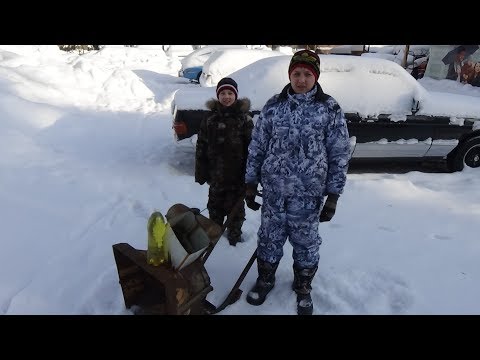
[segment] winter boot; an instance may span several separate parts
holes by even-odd
[[[275,273],[277,269],[279,263],[272,264],[257,258],[258,273],[258,277],[255,285],[249,292],[246,299],[249,304],[256,306],[263,304],[268,294],[273,288],[275,284]]]
[[[233,219],[230,224],[228,228],[228,232],[227,237],[230,244],[230,245],[235,246],[239,242],[241,242],[241,237],[242,231],[241,229],[244,222],[245,218],[241,216]]]
[[[233,235],[230,232],[227,237],[230,245],[233,246],[237,246],[235,245],[239,242],[241,242],[241,236]]]
[[[312,289],[311,284],[318,267],[312,268],[311,269],[305,268],[299,268],[294,265],[293,269],[294,271],[294,280],[292,286],[297,295],[297,315],[313,315],[313,302],[310,293]]]
[[[241,235],[242,233],[240,229],[236,228],[229,228],[228,231],[227,237],[230,244],[230,245],[235,246],[239,242],[241,242]]]

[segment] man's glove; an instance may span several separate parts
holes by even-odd
[[[327,198],[320,214],[320,219],[319,217],[320,222],[326,222],[330,221],[333,217],[335,213],[336,209],[336,207],[339,196],[338,194],[328,194]]]
[[[258,184],[248,183],[246,184],[245,199],[246,206],[255,211],[257,211],[261,206],[259,203],[255,202],[255,196],[256,198]]]

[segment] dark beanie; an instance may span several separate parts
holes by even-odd
[[[217,98],[219,97],[219,93],[222,91],[227,89],[232,91],[235,95],[235,99],[239,98],[238,97],[238,87],[237,83],[231,78],[227,77],[223,78],[218,82],[216,90]]]
[[[288,70],[289,77],[295,68],[301,66],[309,69],[314,75],[317,82],[320,72],[320,59],[318,55],[314,52],[310,50],[300,50],[295,53],[292,57]]]

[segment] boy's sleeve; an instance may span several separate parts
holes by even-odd
[[[247,114],[246,117],[246,121],[244,133],[245,140],[244,145],[244,150],[245,160],[248,156],[248,148],[250,141],[251,143],[252,132],[254,125],[253,121],[251,116]]]
[[[202,185],[210,180],[208,172],[208,156],[207,158],[208,145],[207,116],[201,122],[198,134],[196,146],[195,176],[195,182],[196,182]]]

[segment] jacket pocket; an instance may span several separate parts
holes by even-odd
[[[289,131],[289,127],[275,127],[273,133],[273,148],[279,150],[286,150],[288,146]]]

